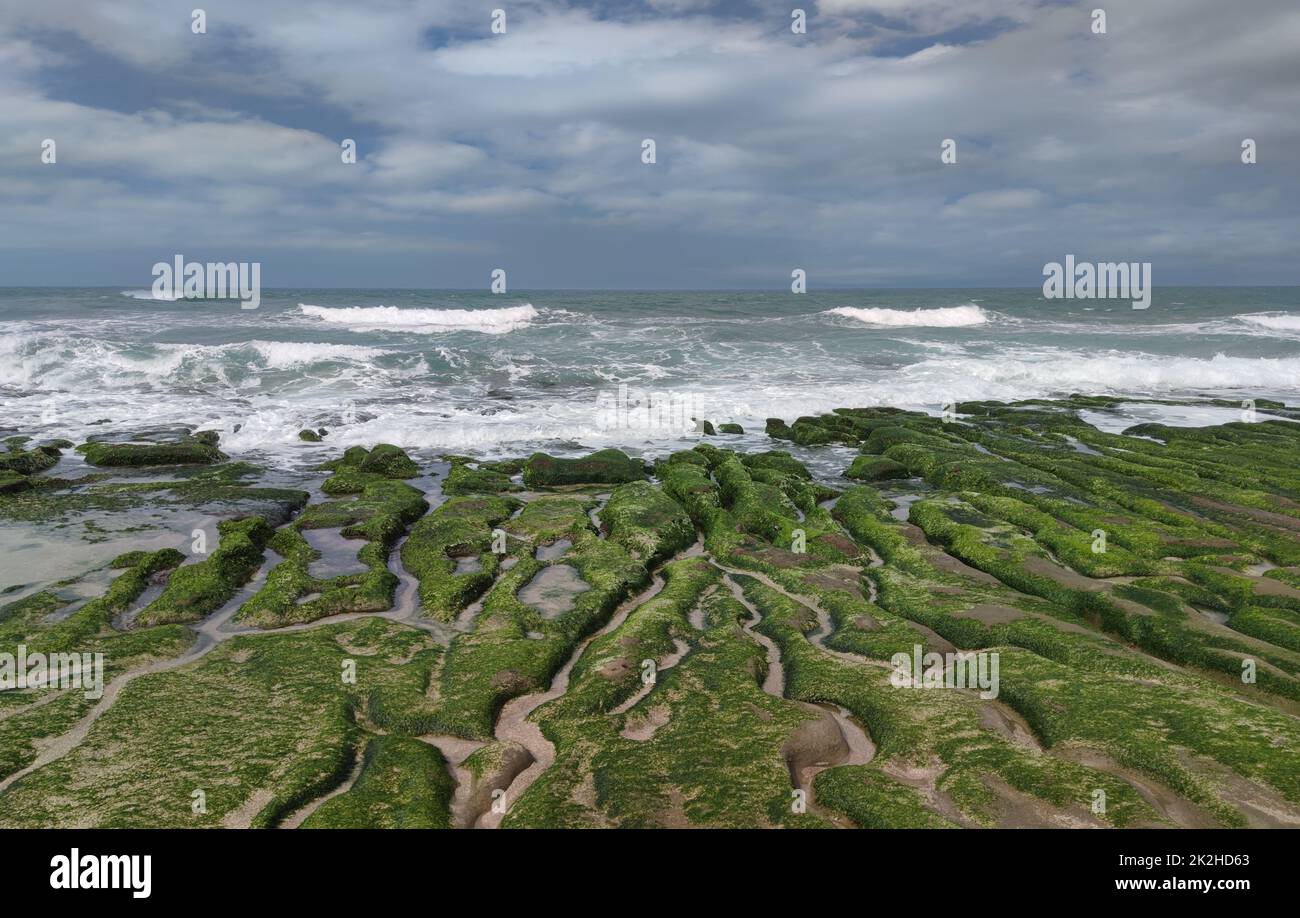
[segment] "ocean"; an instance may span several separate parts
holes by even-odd
[[[180,425],[220,430],[223,451],[281,469],[307,468],[342,446],[391,442],[411,449],[499,458],[541,449],[563,454],[609,445],[655,455],[693,439],[684,431],[661,424],[637,426],[606,410],[623,385],[630,402],[676,403],[716,423],[737,422],[760,440],[765,417],[793,418],[842,406],[888,405],[939,412],[946,403],[977,399],[1013,400],[1075,393],[1171,397],[1195,396],[1300,398],[1300,288],[1157,288],[1150,309],[1136,310],[1125,300],[1045,300],[1039,288],[776,292],[472,291],[265,289],[260,309],[243,311],[235,300],[158,301],[148,290],[0,288],[0,425],[4,431],[81,440],[95,434]],[[305,427],[329,430],[322,444],[303,443],[296,434]]]

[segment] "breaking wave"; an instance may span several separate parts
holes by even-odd
[[[927,309],[902,310],[881,308],[838,307],[827,311],[827,314],[850,318],[867,324],[888,327],[963,327],[987,324],[990,320],[988,314],[978,305],[971,303],[959,306]]]
[[[1285,314],[1251,314],[1234,316],[1235,319],[1246,324],[1269,330],[1289,332],[1300,332],[1300,316]]]
[[[439,333],[463,330],[494,334],[509,332],[528,325],[541,314],[533,305],[527,303],[519,306],[490,309],[452,309],[402,308],[390,306],[362,307],[325,307],[308,304],[299,304],[299,310],[302,315],[358,331],[390,328],[425,333]]]

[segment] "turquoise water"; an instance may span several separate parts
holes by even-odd
[[[0,425],[10,431],[79,437],[104,430],[105,418],[124,429],[185,424],[220,430],[227,451],[300,464],[340,445],[389,441],[415,448],[511,456],[535,447],[668,446],[678,430],[613,422],[603,405],[625,384],[630,399],[678,404],[715,422],[734,421],[760,430],[766,416],[794,417],[839,406],[888,404],[937,411],[947,402],[981,398],[1016,399],[1069,393],[1300,398],[1300,288],[1156,288],[1151,308],[1136,311],[1124,300],[1047,300],[1035,289],[856,290],[789,292],[510,292],[359,290],[266,290],[257,310],[241,310],[237,301],[155,301],[145,289],[0,289]],[[324,447],[306,447],[295,437],[299,428],[323,426],[332,432]]]

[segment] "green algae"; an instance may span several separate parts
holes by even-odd
[[[491,494],[520,489],[506,473],[486,468],[473,468],[463,463],[454,463],[442,485],[442,492],[448,495]]]
[[[136,623],[141,626],[197,621],[218,608],[234,596],[239,587],[248,581],[262,563],[263,551],[274,531],[261,516],[244,519],[222,521],[218,525],[220,539],[218,547],[204,560],[178,568],[172,573],[162,594],[140,612]]]
[[[454,785],[441,754],[433,747],[412,737],[381,735],[373,738],[366,744],[360,773],[355,782],[347,791],[324,802],[302,823],[302,828],[450,828],[449,808]]]
[[[694,541],[697,526],[711,559],[757,576],[733,575],[780,653],[787,680],[783,699],[763,692],[764,652],[740,626],[750,618],[706,558],[668,562],[663,591],[630,611],[620,627],[589,642],[572,668],[568,691],[531,715],[556,748],[556,760],[509,809],[505,826],[824,825],[827,814],[866,827],[1071,823],[1243,825],[1262,818],[1239,800],[1282,813],[1300,806],[1292,700],[1300,677],[1300,587],[1298,425],[1289,422],[1155,429],[1106,435],[1077,418],[1077,410],[1114,407],[1114,401],[1077,398],[1025,405],[961,404],[959,422],[884,409],[850,409],[772,426],[794,442],[857,446],[854,468],[925,479],[905,524],[872,486],[850,487],[829,512],[819,504],[834,494],[794,457],[778,451],[746,455],[704,444],[655,462],[656,488],[635,459],[635,476],[613,487],[593,532],[596,490],[542,496],[521,507],[508,493],[516,467],[454,462],[452,467],[498,476],[419,519],[427,505],[416,490],[361,468],[371,452],[356,447],[330,465],[349,499],[314,504],[265,542],[281,559],[240,618],[276,626],[341,610],[378,611],[392,605],[388,552],[415,519],[401,559],[418,581],[424,613],[449,622],[481,599],[444,652],[427,635],[381,620],[234,639],[183,670],[134,681],[78,750],[20,780],[5,796],[12,825],[34,822],[41,800],[58,795],[54,824],[272,824],[346,783],[363,749],[357,782],[317,808],[307,825],[446,825],[451,786],[440,754],[411,737],[437,731],[490,740],[496,714],[509,699],[545,688],[574,652],[647,578],[647,570]],[[117,633],[111,624],[179,554],[129,552],[105,595],[63,618],[66,601],[46,590],[0,608],[0,641],[48,639],[52,647],[104,646],[131,661],[175,657],[192,640],[180,624]],[[810,717],[807,704],[840,704],[868,729],[878,751],[870,764],[828,767],[815,777],[816,810],[794,813],[784,743]],[[959,692],[891,686],[889,658],[916,645],[999,653],[1002,685],[996,705]],[[39,739],[61,734],[87,710],[72,694],[0,719],[5,774],[31,762]],[[337,528],[360,539],[368,573],[325,581],[310,577],[309,528]],[[518,597],[542,569],[569,564],[591,588],[553,620]],[[225,783],[203,820],[163,777],[166,752],[190,775]],[[204,490],[246,488],[247,471],[216,465]],[[595,473],[566,470],[534,488],[608,484]],[[366,660],[357,685],[337,684],[344,655]],[[290,716],[314,719],[312,731],[290,749]],[[534,548],[571,541],[562,561],[533,558]],[[672,658],[646,692],[640,663]],[[190,705],[222,711],[215,726],[187,717]],[[1184,802],[1168,811],[1134,775]],[[1009,733],[997,712],[1021,718],[1028,735]],[[1106,791],[1106,812],[1088,811],[1095,790]],[[1242,683],[1243,660],[1259,667],[1255,683]],[[506,531],[506,556],[492,550],[496,528]],[[94,771],[129,775],[120,789]],[[233,688],[224,699],[208,661]],[[123,491],[168,500],[168,489]],[[241,757],[233,772],[217,750]]]
[[[447,651],[437,680],[437,720],[440,731],[470,738],[489,738],[496,713],[512,697],[545,687],[581,640],[606,620],[622,600],[647,581],[646,567],[616,543],[598,538],[590,529],[586,502],[566,496],[548,496],[532,502],[509,525],[523,537],[540,542],[559,537],[572,537],[573,543],[562,562],[573,567],[590,588],[575,597],[573,608],[553,620],[521,601],[517,594],[546,565],[530,557],[521,557],[511,569],[501,574],[484,597],[472,631],[456,635]]]
[[[686,620],[687,613],[718,574],[701,560],[686,560],[669,564],[666,590],[633,612],[619,630],[590,644],[575,669],[568,695],[538,710],[535,717],[557,749],[557,762],[511,807],[503,826],[630,827],[693,826],[825,826],[819,817],[794,812],[789,772],[782,747],[809,715],[802,707],[766,694],[760,686],[765,666],[763,650],[737,627],[745,610],[727,594],[714,592],[701,599],[707,629],[696,634]],[[624,715],[600,713],[627,689],[611,694],[612,674],[622,638],[638,636],[638,651],[653,657],[662,652],[669,633],[690,639],[690,652],[674,667],[660,671],[652,690]]]
[[[61,449],[53,446],[40,446],[30,450],[19,449],[17,444],[10,443],[9,452],[0,453],[0,472],[8,472],[23,476],[30,476],[46,470],[57,464],[61,455]]]
[[[851,479],[865,481],[878,481],[910,477],[907,467],[889,458],[865,455],[855,457],[849,468],[844,472],[844,477]]]
[[[5,826],[142,825],[169,827],[236,825],[271,826],[312,800],[340,785],[352,768],[355,750],[364,733],[354,719],[371,690],[401,676],[402,663],[429,644],[427,634],[372,618],[293,634],[234,637],[198,661],[169,671],[141,676],[125,687],[113,706],[97,720],[83,742],[68,754],[19,780],[5,792],[5,806],[0,820]],[[355,684],[341,679],[347,659],[357,666]],[[123,771],[103,765],[125,755],[132,765]],[[203,793],[203,811],[196,807],[195,790]]]
[[[493,531],[509,518],[518,505],[513,499],[484,495],[451,497],[416,524],[401,549],[401,559],[405,568],[419,580],[419,596],[424,614],[448,622],[491,585],[501,560],[500,555],[493,551]],[[476,557],[480,570],[456,574],[457,558]]]
[[[381,478],[365,483],[360,494],[349,499],[310,504],[289,528],[278,530],[267,544],[283,559],[267,573],[266,582],[235,614],[235,620],[267,628],[313,621],[335,614],[381,612],[391,608],[398,583],[387,562],[396,541],[429,509],[421,491],[402,482]],[[338,529],[342,538],[362,540],[356,557],[366,570],[325,579],[311,576],[310,565],[318,556],[301,532],[313,529]]]
[[[523,472],[525,486],[533,488],[588,484],[620,484],[643,479],[645,475],[643,463],[614,448],[595,452],[586,457],[574,459],[555,458],[544,453],[535,453],[528,459]]]
[[[611,539],[621,545],[634,557],[652,566],[683,550],[695,541],[695,527],[680,504],[647,482],[633,482],[615,488],[600,514],[600,518]]]
[[[111,443],[98,441],[87,443],[77,447],[77,451],[85,457],[86,462],[92,465],[108,467],[137,467],[203,464],[208,465],[223,461],[226,457],[207,439],[188,438],[169,443]]]

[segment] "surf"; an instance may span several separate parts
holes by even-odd
[[[828,310],[825,314],[853,319],[865,324],[886,327],[934,327],[947,328],[986,325],[990,320],[989,314],[978,305],[970,303],[958,306],[904,310],[875,307],[838,307]]]
[[[344,326],[357,331],[391,328],[406,331],[433,333],[456,331],[474,331],[491,334],[499,334],[526,327],[542,314],[530,303],[512,307],[484,309],[456,309],[402,308],[391,306],[355,307],[328,307],[300,303],[298,308],[301,315],[334,325]]]

